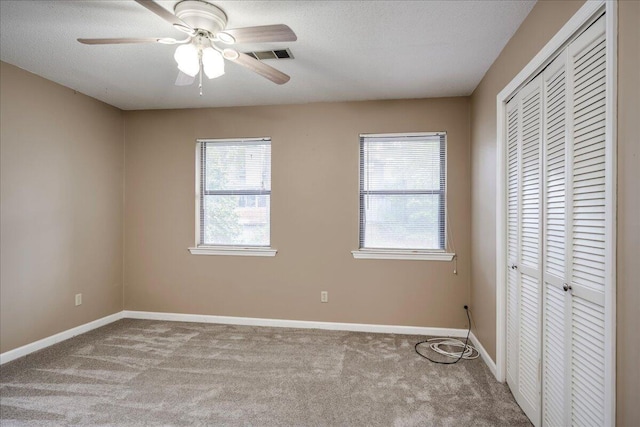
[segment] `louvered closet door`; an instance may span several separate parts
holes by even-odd
[[[606,286],[611,286],[606,277],[611,266],[604,249],[614,230],[606,230],[605,213],[608,197],[605,185],[605,98],[606,92],[605,19],[601,18],[569,45],[568,73],[570,77],[569,101],[572,108],[570,116],[573,141],[569,154],[570,204],[568,211],[571,225],[568,243],[570,250],[569,276],[571,307],[570,332],[570,377],[571,399],[569,406],[571,424],[583,426],[605,426],[605,298]]]
[[[518,377],[517,381],[518,401],[523,410],[535,425],[540,425],[540,332],[541,310],[541,266],[542,214],[541,210],[542,200],[541,182],[542,136],[542,77],[538,76],[520,91],[521,148],[520,153],[520,226],[518,244],[520,260],[517,266],[520,284],[519,292],[518,359]]]
[[[604,177],[613,175],[608,169],[612,164],[607,157],[606,122],[606,59],[605,20],[602,16],[563,50],[540,75],[518,92],[507,105],[507,256],[507,380],[516,400],[535,426],[601,426],[614,424],[609,407],[613,391],[606,375],[614,375],[611,360],[606,357],[612,342],[605,298],[612,298],[611,270],[614,262],[606,250],[611,247],[613,232],[606,217],[614,213],[611,190]]]
[[[507,357],[506,362],[507,382],[512,390],[518,391],[518,360],[519,294],[520,282],[517,267],[519,260],[519,203],[520,179],[519,175],[520,145],[520,110],[519,95],[517,95],[507,103],[506,113],[507,117],[507,210],[507,258],[508,262],[507,279],[507,317],[506,321],[507,335]]]
[[[544,170],[543,178],[544,198],[543,268],[542,389],[542,426],[569,426],[566,407],[569,394],[567,375],[570,370],[568,363],[568,321],[570,314],[570,300],[564,288],[567,275],[568,248],[566,244],[568,224],[566,200],[567,196],[568,176],[566,172],[567,142],[568,138],[567,119],[567,53],[565,49],[543,72],[544,97],[543,132]]]

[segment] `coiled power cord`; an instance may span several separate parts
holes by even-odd
[[[467,317],[469,326],[466,337],[465,342],[454,338],[432,338],[421,341],[415,344],[414,348],[417,354],[433,363],[449,365],[458,363],[460,360],[465,359],[469,360],[479,358],[479,351],[469,344],[468,343],[471,327],[471,321],[468,307],[466,304],[464,307]],[[428,344],[428,348],[440,355],[457,360],[446,362],[435,360],[420,352],[419,346],[423,344]],[[450,348],[456,348],[461,349],[458,351],[451,351]]]

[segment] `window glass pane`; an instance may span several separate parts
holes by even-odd
[[[365,191],[376,190],[440,190],[440,142],[439,138],[412,140],[402,139],[401,137],[393,141],[365,141],[363,149],[363,186]]]
[[[226,195],[208,195],[203,198],[202,205],[204,225],[201,245],[236,245],[259,246],[270,246],[270,195],[249,196],[254,199],[251,205],[247,203],[240,205],[240,199],[248,196]]]
[[[221,190],[271,190],[271,155],[270,144],[238,143],[217,143],[206,143],[205,167],[206,173],[206,190],[212,191]]]
[[[439,219],[440,205],[440,197],[437,193],[427,195],[363,195],[363,208],[366,221],[364,232],[363,247],[370,248],[393,249],[442,249],[440,242],[440,223]]]

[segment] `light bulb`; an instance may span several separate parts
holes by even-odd
[[[190,44],[185,44],[178,47],[175,52],[174,57],[178,65],[178,69],[184,73],[192,77],[196,76],[199,71],[199,66],[198,49],[193,44],[189,43]]]
[[[208,78],[211,79],[218,77],[224,74],[224,59],[221,54],[217,51],[210,47],[203,49],[202,60],[204,71]]]

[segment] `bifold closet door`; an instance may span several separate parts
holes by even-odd
[[[606,59],[605,20],[601,17],[571,43],[543,72],[544,89],[543,106],[543,179],[544,185],[542,343],[542,426],[605,426],[606,368],[605,298],[607,270],[611,267],[606,255],[606,246],[613,232],[607,231],[605,217],[608,198],[605,179],[606,175]]]
[[[508,263],[506,296],[507,300],[507,316],[506,323],[507,345],[506,372],[507,382],[513,392],[517,394],[518,386],[518,345],[520,280],[517,268],[519,261],[519,250],[520,210],[519,206],[520,190],[519,164],[520,160],[520,112],[519,95],[517,95],[507,103],[506,110],[507,118],[506,122],[507,126],[507,257]]]
[[[606,355],[610,342],[606,298],[612,298],[610,275],[613,261],[607,253],[615,230],[608,229],[607,214],[612,215],[613,208],[606,180],[612,166],[607,160],[606,119],[606,97],[607,93],[605,19],[601,17],[576,38],[535,78],[523,88],[506,104],[507,160],[507,381],[517,401],[535,426],[600,426],[615,423],[607,417],[611,391],[606,375],[614,375]]]
[[[509,251],[513,257],[508,279],[509,314],[507,324],[509,336],[507,362],[511,388],[518,403],[535,425],[539,425],[540,415],[540,369],[541,337],[540,330],[541,314],[542,218],[541,164],[542,158],[542,79],[540,75],[524,87],[512,101],[517,109],[517,130],[513,136],[514,140],[509,142],[509,156],[514,154],[518,164],[510,164],[516,160],[509,157],[509,203],[515,202],[514,206],[509,207],[508,218],[510,227],[508,241]],[[508,133],[510,122],[507,118]]]
[[[544,218],[543,225],[543,274],[542,381],[542,426],[568,426],[567,403],[569,399],[569,384],[567,379],[570,368],[568,364],[569,332],[570,302],[566,290],[569,249],[566,243],[569,224],[567,214],[567,141],[568,137],[567,120],[567,51],[565,50],[544,70],[543,77],[544,84],[543,147]]]
[[[605,394],[613,392],[605,388],[607,367],[605,363],[606,340],[605,292],[611,294],[608,273],[612,267],[606,249],[615,230],[608,230],[605,216],[607,209],[613,209],[605,182],[606,172],[606,59],[605,18],[601,17],[568,46],[568,71],[569,79],[568,101],[571,108],[569,116],[571,143],[568,148],[569,192],[568,218],[570,223],[568,241],[569,253],[568,284],[571,303],[569,326],[567,330],[570,335],[569,359],[570,373],[570,401],[568,407],[571,424],[583,426],[605,426]]]

